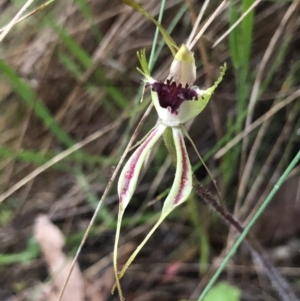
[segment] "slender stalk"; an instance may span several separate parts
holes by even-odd
[[[114,292],[116,286],[117,287],[119,291],[119,289],[118,285],[120,285],[119,281],[122,279],[130,265],[131,265],[133,261],[137,255],[149,239],[160,225],[162,223],[169,213],[165,213],[167,214],[162,215],[159,219],[154,225],[147,235],[137,248],[135,250],[127,261],[124,265],[122,269],[118,274],[118,278],[116,280],[115,284],[112,289],[112,292]]]
[[[157,42],[159,32],[159,28],[157,26],[155,32],[155,33],[152,46],[151,52],[149,60],[149,66],[150,72],[152,68],[154,63],[154,59]],[[159,14],[158,21],[160,23],[161,23],[165,7],[166,1],[167,0],[162,0]]]
[[[124,210],[120,210],[122,209],[119,206],[118,219],[117,226],[116,230],[114,247],[113,258],[113,264],[116,282],[115,283],[116,286],[118,291],[119,297],[121,301],[124,300],[120,283],[118,273],[117,259],[118,249],[118,244],[120,235],[121,223],[124,212]],[[114,288],[113,286],[111,293],[113,294],[114,292]]]

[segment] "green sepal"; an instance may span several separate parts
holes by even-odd
[[[178,47],[175,42],[161,24],[154,18],[144,9],[137,3],[133,0],[122,0],[123,3],[129,6],[135,10],[141,13],[148,19],[151,21],[157,26],[161,33],[166,43],[173,55],[174,56],[175,56],[177,51],[178,51]]]
[[[186,101],[181,104],[179,112],[176,119],[180,120],[180,123],[183,124],[199,115],[204,108],[205,108],[211,97],[214,91],[222,80],[226,70],[226,63],[224,63],[224,65],[220,68],[221,72],[218,78],[213,85],[209,88],[205,90],[199,90],[199,95],[197,100],[195,101]]]
[[[227,68],[227,66],[225,62],[224,64],[221,68],[220,66],[221,71],[219,76],[217,80],[215,81],[214,85],[206,90],[203,91],[202,100],[202,105],[204,102],[203,108],[200,110],[202,111],[204,107],[205,107],[208,102],[214,91],[223,79],[224,76]],[[201,95],[198,99],[200,98],[201,100]]]
[[[138,59],[140,63],[142,69],[141,70],[138,66],[137,70],[143,75],[147,78],[151,77],[150,72],[150,71],[146,56],[146,51],[147,50],[143,49],[139,51],[138,50],[137,55]]]

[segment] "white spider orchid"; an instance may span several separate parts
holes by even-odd
[[[150,87],[152,99],[160,120],[157,126],[149,132],[146,138],[135,151],[127,162],[123,169],[119,178],[118,187],[119,200],[120,200],[114,259],[114,264],[116,276],[116,285],[122,300],[122,294],[119,279],[121,279],[129,266],[137,254],[155,230],[171,211],[177,206],[183,203],[188,197],[192,189],[192,170],[185,144],[184,137],[187,133],[184,127],[184,123],[194,118],[204,109],[217,86],[221,81],[225,72],[226,64],[221,69],[221,74],[213,86],[205,90],[200,90],[197,86],[192,86],[196,78],[196,71],[195,62],[193,54],[186,45],[182,45],[176,54],[170,69],[170,74],[165,82],[157,81],[151,77],[144,50],[137,54],[143,70],[139,70],[145,77],[146,86]],[[136,188],[139,175],[142,167],[150,151],[167,129],[169,134],[174,154],[176,153],[176,171],[173,184],[163,206],[161,216],[144,240],[138,247],[124,266],[120,273],[117,270],[117,247],[120,231],[120,227],[123,214]]]

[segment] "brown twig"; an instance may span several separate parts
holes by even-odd
[[[259,262],[263,267],[268,278],[282,300],[287,301],[295,301],[299,300],[296,296],[293,290],[286,280],[281,276],[277,269],[269,258],[267,254],[260,245],[254,237],[249,233],[245,242],[255,260]],[[193,180],[193,187],[199,196],[212,208],[217,212],[226,223],[232,226],[240,233],[244,232],[244,227],[237,221],[225,207],[221,206],[215,198],[209,193],[207,189],[203,188],[194,175]]]

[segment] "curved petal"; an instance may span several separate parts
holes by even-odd
[[[197,100],[195,101],[189,101],[183,102],[178,111],[178,113],[177,117],[181,122],[181,124],[185,123],[190,120],[196,117],[206,106],[212,95],[214,91],[222,80],[226,70],[226,64],[224,64],[221,68],[221,72],[218,78],[215,82],[213,86],[205,90],[201,90],[197,87],[196,86],[195,90],[199,96]]]
[[[136,187],[139,174],[146,157],[151,149],[161,136],[165,130],[166,126],[159,124],[149,135],[145,140],[136,150],[132,155],[125,165],[123,169],[119,178],[118,186],[118,190],[120,203],[120,207],[123,211],[128,204],[134,192]]]
[[[162,217],[169,213],[177,206],[184,202],[188,197],[192,189],[192,170],[189,159],[184,140],[184,136],[182,130],[178,127],[174,127],[172,130],[174,142],[176,150],[176,155],[177,159],[176,168],[175,178],[171,189],[168,196],[164,203],[162,211]]]

